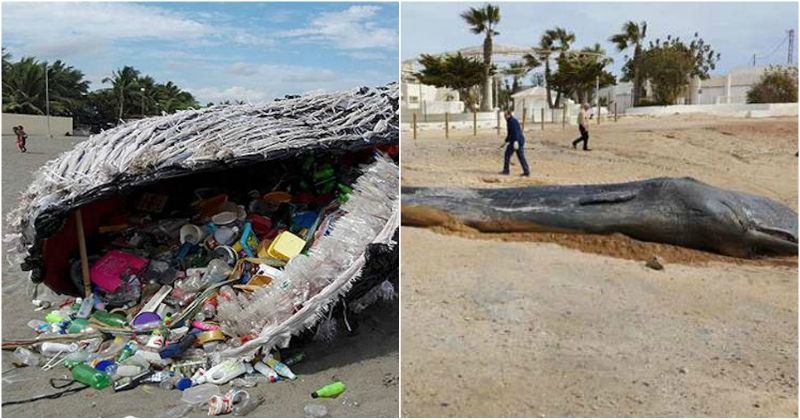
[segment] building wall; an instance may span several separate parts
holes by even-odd
[[[44,136],[48,135],[47,120],[47,116],[19,114],[2,113],[2,135],[14,135],[13,127],[22,125],[26,133],[32,136]],[[62,136],[66,133],[73,134],[73,119],[70,117],[56,117],[50,116],[50,123],[51,131],[54,136]]]
[[[706,114],[719,116],[749,118],[764,118],[773,117],[798,116],[798,103],[774,104],[731,104],[713,104],[679,105],[661,106],[639,107],[628,109],[626,115],[659,116],[670,116],[676,114]]]

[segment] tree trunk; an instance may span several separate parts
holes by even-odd
[[[633,81],[633,106],[638,106],[640,102],[642,91],[642,83],[640,75],[640,71],[641,47],[637,45],[634,53],[633,62],[633,70],[634,74]]]
[[[561,91],[557,92],[557,93],[554,105],[550,108],[559,108],[561,96]]]
[[[549,59],[545,57],[545,75],[546,95],[547,103],[550,108],[553,108],[553,104],[552,99],[550,88],[550,82],[551,76],[549,63]]]
[[[120,109],[119,116],[118,120],[121,120],[123,116],[124,97],[123,96],[122,91],[120,94]]]
[[[492,37],[491,29],[487,29],[486,38],[485,36],[483,47],[484,63],[486,67],[485,72],[485,76],[482,85],[482,93],[481,97],[480,110],[484,112],[491,111],[492,89],[490,73],[491,73]]]

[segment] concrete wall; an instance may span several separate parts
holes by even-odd
[[[14,135],[13,127],[22,125],[26,133],[32,136],[44,136],[48,135],[47,120],[47,116],[19,114],[2,113],[2,135]],[[50,123],[51,131],[54,136],[62,136],[66,133],[73,134],[73,119],[70,117],[54,117],[50,116]]]
[[[704,114],[729,117],[758,118],[789,116],[798,116],[798,103],[783,103],[781,104],[746,104],[686,105],[659,106],[630,108],[626,111],[626,115],[664,116],[678,114]]]

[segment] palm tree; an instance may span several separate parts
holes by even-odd
[[[528,54],[523,56],[521,61],[512,62],[503,72],[503,75],[512,77],[511,93],[516,92],[520,85],[520,80],[526,75],[542,64],[535,56]]]
[[[490,78],[492,69],[493,36],[500,34],[494,28],[499,23],[500,17],[499,7],[487,4],[482,8],[471,8],[460,15],[471,26],[470,30],[476,34],[485,34],[483,45],[483,60],[485,67],[485,77],[482,83],[483,91],[480,108],[481,111],[491,111],[492,82]]]
[[[559,51],[559,57],[563,57],[565,53],[569,50],[571,44],[575,41],[575,34],[560,27],[556,27],[545,31],[540,40],[539,46],[541,51],[540,55],[545,64],[545,74],[547,102],[551,108],[559,106],[560,102],[561,92],[558,92],[555,103],[552,100],[550,85],[552,80],[552,73],[549,64],[549,60],[553,52]]]
[[[136,96],[134,93],[138,87],[139,76],[140,72],[131,66],[125,66],[122,68],[114,71],[111,77],[107,77],[102,80],[103,83],[110,83],[117,99],[117,103],[119,110],[118,118],[121,120],[124,115],[125,105],[126,101],[130,102],[132,98]]]
[[[182,90],[172,82],[170,80],[165,84],[158,84],[155,88],[155,96],[160,111],[168,113],[172,113],[179,110],[198,107],[198,104],[193,96],[188,92]]]
[[[7,112],[44,115],[47,107],[45,88],[45,67],[49,78],[50,109],[52,115],[73,115],[81,107],[89,86],[89,82],[83,80],[84,74],[59,60],[50,65],[45,62],[40,62],[32,57],[25,57],[15,63],[10,62],[9,57],[4,55],[2,96],[3,100],[3,110]]]
[[[89,82],[83,79],[84,75],[82,72],[67,65],[60,60],[56,60],[51,66],[44,63],[47,67],[49,93],[50,109],[52,115],[73,115],[82,105],[89,88]]]
[[[646,36],[647,23],[644,21],[639,24],[632,21],[628,21],[622,25],[621,32],[610,37],[609,40],[615,44],[618,51],[623,51],[631,47],[635,48],[632,61],[633,81],[634,86],[633,93],[633,102],[634,106],[638,104],[642,94],[641,66],[642,50],[642,45]]]

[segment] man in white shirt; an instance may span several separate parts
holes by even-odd
[[[589,151],[588,144],[589,139],[587,111],[589,110],[589,105],[586,103],[582,103],[577,119],[580,136],[572,142],[572,147],[576,150],[578,143],[583,142],[583,151]]]

